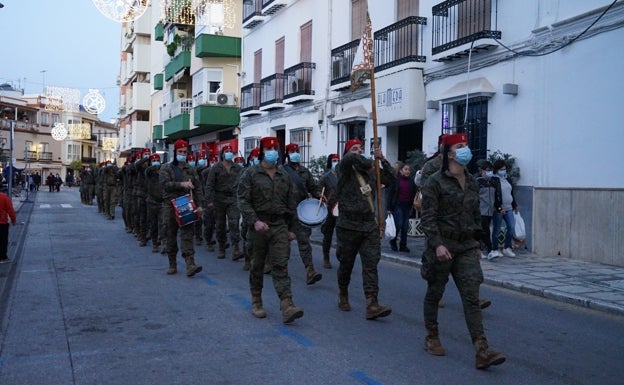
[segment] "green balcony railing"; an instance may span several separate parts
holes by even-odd
[[[219,35],[205,34],[200,34],[195,41],[195,56],[200,58],[209,57],[232,57],[241,58],[241,39],[237,37]]]
[[[165,80],[169,80],[173,78],[175,74],[187,68],[190,68],[191,64],[191,56],[190,51],[182,51],[176,56],[166,65],[165,70]]]

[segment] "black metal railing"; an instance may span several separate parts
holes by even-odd
[[[425,17],[410,16],[386,27],[374,33],[374,37],[375,71],[381,71],[402,64],[410,62],[425,62],[426,58],[423,54],[423,45],[424,27],[428,21]]]
[[[241,88],[241,112],[244,112],[252,110],[258,110],[260,105],[261,97],[261,93],[262,87],[260,83],[253,83],[248,85]]]
[[[253,17],[256,16],[262,16],[262,0],[244,0],[243,3],[243,24]]]
[[[92,164],[96,163],[96,158],[92,157],[81,157],[81,162],[84,164]]]
[[[53,153],[51,152],[40,152],[38,156],[38,161],[52,161]]]
[[[37,153],[36,151],[32,151],[28,150],[29,151],[25,151],[25,160],[29,160],[32,161],[37,159]]]
[[[261,85],[260,96],[260,106],[265,106],[271,104],[278,103],[282,103],[284,96],[284,90],[283,86],[285,78],[285,74],[276,74],[278,73],[272,75],[261,80],[260,87]]]
[[[331,74],[331,86],[349,81],[354,59],[360,40],[361,39],[357,39],[345,44],[331,50],[331,59],[332,63]]]
[[[312,77],[313,71],[316,67],[316,63],[303,62],[284,70],[285,79],[285,83],[283,86],[284,98],[294,97],[301,95],[314,95],[315,93],[312,87]]]
[[[473,42],[479,39],[494,38],[501,39],[501,32],[497,30],[497,0],[447,0],[432,7],[432,54],[437,54],[456,47]]]

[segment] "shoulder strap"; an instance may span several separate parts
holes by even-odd
[[[177,182],[182,182],[183,180],[183,176],[181,171],[177,165],[174,165],[173,163],[169,165],[171,166],[171,168],[173,171],[176,181]]]
[[[297,186],[302,196],[306,196],[308,195],[307,190],[303,184],[303,182],[299,175],[297,173],[290,165],[287,164],[283,166],[283,167],[289,175],[291,179]]]

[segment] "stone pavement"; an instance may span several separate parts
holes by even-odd
[[[493,260],[482,260],[482,267],[486,284],[496,286],[613,314],[624,316],[624,267],[597,264],[560,257],[539,256],[523,249],[515,250],[516,257],[500,257]],[[424,247],[424,237],[408,237],[409,253],[392,251],[387,241],[382,241],[382,259],[404,264],[420,268],[420,260]],[[312,234],[312,242],[322,244],[322,235],[319,228],[314,228]]]

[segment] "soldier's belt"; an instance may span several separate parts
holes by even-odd
[[[285,222],[287,218],[288,217],[284,214],[258,214],[258,219],[266,223],[278,223]]]
[[[446,231],[440,231],[440,235],[444,238],[459,242],[465,242],[465,241],[473,239],[473,233],[458,232]]]

